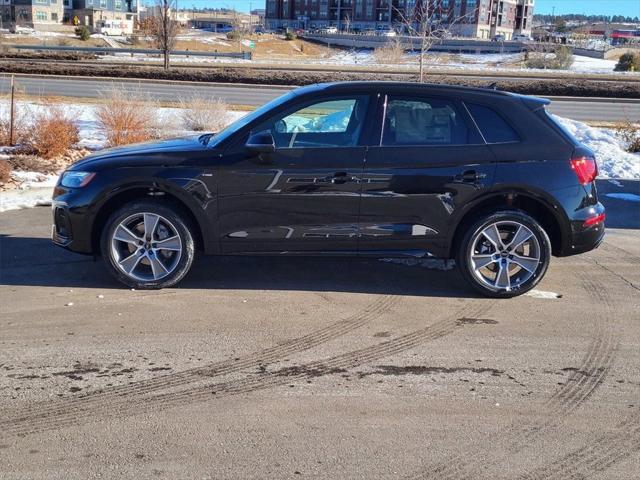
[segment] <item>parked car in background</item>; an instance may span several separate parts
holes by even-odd
[[[484,296],[513,297],[534,288],[546,273],[552,255],[565,256],[592,250],[603,240],[605,212],[596,192],[597,165],[593,154],[555,121],[544,109],[550,101],[486,89],[407,83],[359,82],[314,85],[291,91],[243,117],[219,133],[128,146],[95,153],[72,165],[61,176],[53,194],[53,242],[78,253],[101,254],[110,273],[123,284],[136,288],[159,288],[174,285],[188,273],[198,249],[207,254],[240,255],[289,255],[454,258],[464,278]]]
[[[337,27],[333,26],[326,28],[325,33],[332,34],[337,34],[338,32],[338,31]]]
[[[502,42],[506,41],[506,38],[504,34],[497,34],[492,37],[492,41],[495,42]]]
[[[513,41],[524,42],[531,42],[532,40],[532,38],[530,36],[521,34],[517,34],[513,36]]]

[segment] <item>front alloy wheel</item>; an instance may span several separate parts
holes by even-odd
[[[138,202],[126,205],[111,216],[103,232],[102,241],[102,252],[111,273],[121,282],[136,288],[161,288],[174,285],[189,271],[194,255],[194,246],[191,233],[178,212],[168,205],[154,204],[147,202]]]
[[[464,238],[458,260],[463,270],[463,274],[477,290],[488,296],[509,297],[519,295],[531,289],[539,282],[546,271],[551,253],[550,243],[547,235],[539,224],[534,219],[522,212],[498,212],[483,219],[470,228]]]

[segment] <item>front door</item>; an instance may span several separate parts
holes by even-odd
[[[246,148],[244,139],[224,155],[220,169],[218,201],[222,253],[297,252],[357,251],[358,219],[362,170],[365,154],[361,139],[369,102],[367,94],[303,102],[255,126],[251,133],[270,133],[275,141],[275,152],[259,153]]]
[[[378,115],[380,128],[379,144],[368,149],[364,170],[360,222],[360,252],[364,254],[395,250],[400,253],[431,254],[439,256],[444,249],[452,218],[458,209],[473,197],[482,193],[492,184],[495,170],[494,157],[461,103],[442,97],[428,98],[395,96],[391,95],[381,104]]]

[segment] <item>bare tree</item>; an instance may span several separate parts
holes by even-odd
[[[175,47],[180,27],[177,18],[177,0],[155,0],[154,15],[151,22],[150,31],[152,37],[157,48],[162,51],[164,60],[164,67],[167,71],[170,66],[170,53]]]
[[[465,17],[455,17],[453,9],[445,5],[453,5],[453,2],[445,4],[440,0],[416,0],[415,6],[411,10],[407,11],[401,10],[394,7],[398,17],[407,33],[412,37],[417,38],[419,43],[419,76],[420,82],[424,82],[424,75],[426,56],[427,53],[434,45],[451,36],[452,29],[456,23],[462,21]],[[412,47],[414,43],[412,38]]]

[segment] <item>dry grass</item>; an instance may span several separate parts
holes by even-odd
[[[59,105],[47,105],[33,116],[33,127],[29,137],[28,142],[32,149],[33,153],[46,159],[50,159],[64,155],[70,149],[79,141],[79,130],[73,118]]]
[[[30,132],[28,118],[28,112],[24,109],[19,107],[16,100],[16,106],[14,107],[13,136],[13,145],[24,143],[28,139]],[[7,146],[11,145],[10,133],[11,127],[10,129],[11,108],[8,101],[0,106],[0,146]]]
[[[108,146],[116,146],[147,141],[158,136],[158,127],[156,117],[154,113],[154,106],[152,102],[147,101],[139,95],[123,93],[114,89],[108,96],[105,102],[99,105],[96,110],[96,115],[98,122],[106,137]]]
[[[11,173],[12,169],[9,163],[5,160],[0,160],[0,183],[5,183],[9,181],[11,177]]]
[[[626,150],[631,153],[636,153],[640,152],[640,125],[632,123],[631,121],[627,120],[624,122],[620,122],[613,127],[617,135],[626,145]]]
[[[188,130],[199,131],[209,131],[216,132],[227,126],[230,123],[229,106],[219,98],[194,95],[180,100],[181,118],[184,128]]]
[[[405,54],[404,49],[400,41],[396,39],[390,41],[383,46],[375,49],[373,53],[374,58],[378,64],[401,64]]]

